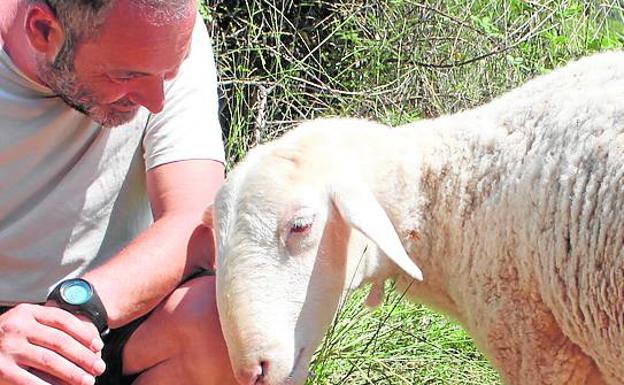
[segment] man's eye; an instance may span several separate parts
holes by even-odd
[[[121,83],[130,81],[135,79],[141,76],[141,74],[124,74],[120,75],[113,75],[109,77],[114,81],[119,82]]]

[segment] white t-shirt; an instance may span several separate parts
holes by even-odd
[[[165,85],[165,106],[163,111],[155,115],[143,108],[132,122],[119,127],[103,128],[84,115],[72,109],[45,87],[25,77],[14,65],[4,50],[0,54],[0,306],[20,302],[43,302],[54,284],[65,278],[77,276],[114,255],[153,222],[144,183],[146,170],[168,162],[192,159],[211,159],[224,162],[224,155],[221,130],[218,119],[218,101],[216,87],[216,72],[209,39],[202,21],[198,18],[189,56],[182,65],[176,78]]]

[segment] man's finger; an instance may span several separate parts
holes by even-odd
[[[22,367],[27,367],[32,368],[50,375],[62,381],[72,385],[93,385],[95,382],[95,377],[55,352],[51,350],[34,345],[30,345],[30,347],[26,349],[16,357],[18,364]]]
[[[0,373],[0,385],[49,385],[51,384],[34,375],[30,373],[24,368],[19,366],[12,363],[7,362],[7,360],[0,358],[0,364],[3,369]]]
[[[71,385],[43,372],[42,372],[32,368],[28,371],[44,381],[48,384],[53,385]]]
[[[50,306],[45,306],[39,308],[34,314],[35,320],[44,325],[61,330],[68,334],[85,346],[95,352],[99,352],[103,348],[103,343],[95,325],[81,320],[74,315],[62,309]]]
[[[70,335],[60,330],[53,328],[44,325],[29,337],[29,342],[40,347],[46,348],[59,354],[80,367],[89,373],[95,376],[101,375],[105,369],[105,363],[101,360],[99,352],[95,352],[81,344]]]

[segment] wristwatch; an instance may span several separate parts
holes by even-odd
[[[102,337],[109,333],[109,329],[107,321],[108,317],[105,309],[94,287],[87,280],[80,278],[75,278],[62,281],[55,287],[47,298],[57,303],[59,307],[73,314],[77,314],[86,316],[94,323]]]

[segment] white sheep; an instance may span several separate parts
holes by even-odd
[[[408,296],[442,311],[461,322],[509,385],[624,384],[624,52],[609,52],[589,57],[537,78],[486,105],[461,113],[393,128],[362,120],[334,119],[307,121],[280,139],[252,150],[229,176],[214,204],[214,218],[218,242],[217,291],[219,312],[232,364],[241,385],[295,385],[304,382],[310,360],[345,293],[366,283],[372,283],[371,302],[378,302],[385,279],[395,279],[401,289],[408,287]]]

